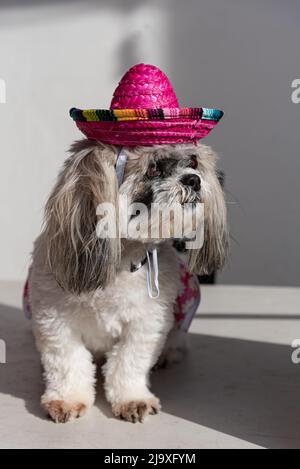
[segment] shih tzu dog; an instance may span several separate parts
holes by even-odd
[[[55,422],[66,422],[82,415],[92,406],[95,398],[95,379],[96,361],[102,356],[105,394],[114,415],[133,422],[143,421],[148,414],[158,413],[160,406],[159,399],[149,390],[149,374],[163,352],[168,338],[174,331],[174,318],[173,309],[179,289],[179,258],[173,246],[173,239],[161,236],[151,239],[151,229],[146,236],[123,237],[122,233],[114,237],[100,237],[96,230],[100,219],[96,208],[103,203],[110,203],[119,209],[120,218],[125,211],[124,200],[149,206],[157,204],[204,204],[204,241],[201,247],[187,251],[188,270],[198,273],[207,273],[222,267],[227,248],[226,208],[222,189],[217,178],[216,156],[209,147],[200,144],[166,145],[126,148],[127,160],[122,184],[118,187],[115,166],[118,154],[118,147],[103,144],[87,139],[75,143],[46,205],[44,228],[35,243],[29,283],[34,333],[43,366],[46,390],[42,397],[42,406]],[[159,257],[159,297],[151,299],[146,288],[147,266],[143,261],[155,244]],[[140,216],[136,214],[127,217],[128,228]]]

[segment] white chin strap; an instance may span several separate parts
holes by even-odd
[[[123,147],[121,147],[118,154],[115,168],[117,176],[118,183],[119,187],[120,187],[123,181],[125,168],[127,160],[127,155],[124,150]]]
[[[159,275],[158,256],[157,247],[147,251],[147,264],[148,268],[147,273],[147,286],[148,294],[150,298],[154,299],[158,298],[160,293],[159,288]],[[125,168],[127,160],[127,155],[123,147],[121,147],[118,154],[115,168],[119,187],[120,187],[123,181]],[[155,291],[153,288],[153,282],[155,287]]]
[[[160,293],[159,288],[159,280],[158,278],[159,274],[158,259],[158,255],[157,248],[153,248],[151,251],[147,251],[147,262],[148,266],[147,275],[147,284],[148,294],[150,298],[154,299],[158,298]],[[155,289],[153,289],[152,276],[152,270],[153,272],[153,278]]]

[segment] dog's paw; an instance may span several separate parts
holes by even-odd
[[[163,369],[168,368],[174,364],[180,363],[182,361],[186,354],[186,349],[182,348],[169,348],[169,349],[163,352],[159,358],[156,364],[154,365],[153,370]]]
[[[161,406],[159,400],[155,397],[150,397],[152,398],[137,400],[132,400],[127,402],[114,404],[112,407],[113,414],[117,417],[133,423],[139,422],[143,422],[148,415],[152,414],[157,414],[160,410]]]
[[[170,333],[168,337],[167,341],[161,354],[157,362],[153,368],[155,370],[163,368],[167,368],[173,365],[182,361],[187,353],[188,347],[187,334],[181,330],[173,329]]]
[[[42,404],[48,415],[55,423],[65,423],[73,420],[82,416],[86,413],[87,409],[86,405],[82,403],[69,403],[65,401],[61,400],[51,400]]]

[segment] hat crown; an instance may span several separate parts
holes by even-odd
[[[178,108],[179,104],[173,88],[167,76],[158,68],[152,65],[146,64],[137,64],[128,70],[122,78],[114,93],[111,103],[110,109],[147,109],[170,108]]]

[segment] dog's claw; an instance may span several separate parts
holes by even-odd
[[[56,423],[65,423],[80,417],[86,412],[87,408],[85,404],[79,403],[69,403],[62,400],[53,400],[51,401],[43,402],[43,406],[47,413],[50,419],[51,419]]]
[[[119,404],[113,404],[112,408],[114,415],[122,419],[133,423],[140,422],[144,422],[145,418],[149,415],[157,414],[160,409],[160,404],[158,398],[148,398],[150,399],[131,401]]]

